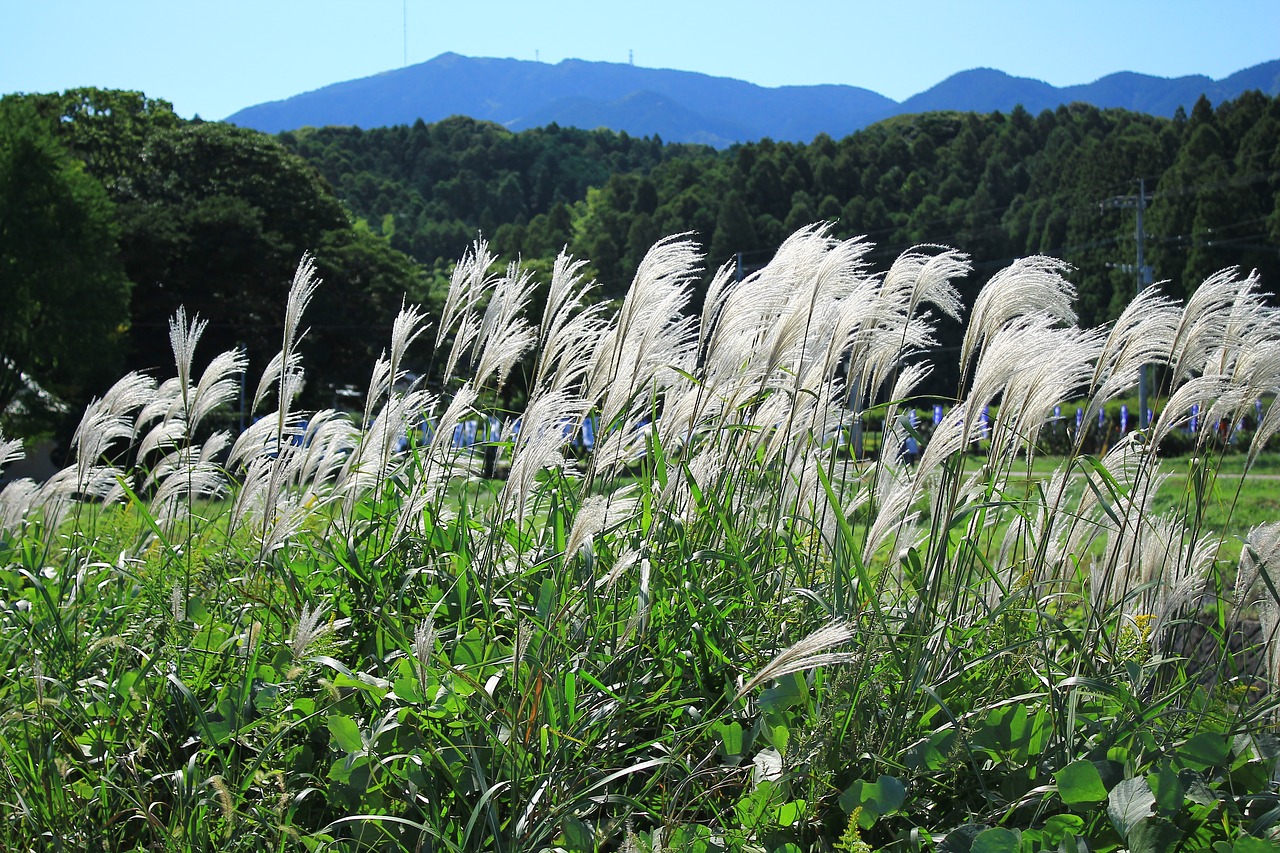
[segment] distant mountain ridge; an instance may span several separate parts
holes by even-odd
[[[986,112],[1008,111],[1020,104],[1033,113],[1076,101],[1171,117],[1180,105],[1188,110],[1202,94],[1216,103],[1255,88],[1271,96],[1280,95],[1280,59],[1260,64],[1215,81],[1201,74],[1170,79],[1128,72],[1113,73],[1092,83],[1058,88],[1039,80],[1015,77],[994,69],[974,69],[958,73],[901,103],[869,90],[847,85],[764,87],[738,80],[691,72],[571,59],[552,64],[512,59],[472,58],[446,53],[419,64],[329,86],[282,100],[248,107],[225,118],[227,122],[272,133],[308,126],[353,125],[365,128],[438,121],[456,114],[494,122],[516,131],[552,123],[585,128],[605,127],[637,136],[660,135],[665,141],[701,143],[721,147],[762,138],[806,142],[822,132],[836,139],[894,115],[943,110]]]

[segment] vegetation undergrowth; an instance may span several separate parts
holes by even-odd
[[[591,305],[581,263],[562,256],[553,268],[543,317],[526,317],[536,279],[517,265],[500,268],[481,242],[458,264],[432,348],[449,377],[440,395],[404,382],[411,347],[425,345],[426,315],[414,306],[402,310],[359,415],[297,411],[304,313],[318,283],[305,258],[291,287],[280,352],[251,389],[260,418],[239,437],[208,430],[206,418],[237,395],[246,361],[237,350],[216,355],[198,377],[192,367],[204,324],[180,311],[169,326],[176,377],[127,376],[84,414],[68,467],[43,485],[20,480],[0,491],[0,798],[4,849],[613,850],[1266,850],[1276,836],[1276,566],[1280,522],[1259,522],[1244,533],[1238,562],[1220,548],[1253,464],[1280,422],[1274,406],[1259,419],[1244,461],[1228,468],[1207,444],[1170,480],[1156,448],[1182,424],[1173,413],[1094,456],[1083,452],[1099,408],[1133,388],[1145,364],[1170,377],[1164,413],[1190,411],[1233,424],[1280,385],[1280,320],[1251,279],[1229,271],[1205,281],[1183,305],[1149,289],[1110,328],[1078,329],[1063,264],[1043,256],[1019,261],[991,279],[971,309],[956,402],[913,462],[905,456],[914,428],[901,414],[927,372],[935,311],[958,317],[965,256],[936,246],[909,251],[881,274],[864,262],[871,245],[810,227],[790,237],[767,267],[740,280],[722,268],[697,316],[686,311],[701,259],[691,242],[671,237],[648,252],[615,316]],[[1055,471],[1035,473],[1039,434],[1065,400],[1084,400],[1088,410]],[[874,412],[889,426],[878,460],[852,459],[840,438],[854,418]],[[522,412],[494,412],[487,402],[523,364],[531,391]],[[503,419],[477,453],[454,446],[454,429],[477,414]],[[576,460],[566,443],[589,413],[603,425],[591,454]],[[982,409],[994,404],[980,465],[970,461]],[[501,456],[502,486],[479,476]]]

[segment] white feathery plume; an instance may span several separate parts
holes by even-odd
[[[919,493],[915,479],[896,464],[897,459],[885,459],[878,466],[875,490],[875,501],[878,511],[868,531],[863,554],[864,563],[870,563],[876,553],[896,532],[913,525],[920,515],[918,510],[910,510]],[[891,440],[894,448],[899,446],[899,435],[891,431],[891,438],[886,438],[886,447]]]
[[[1223,375],[1211,375],[1192,377],[1186,381],[1170,395],[1163,414],[1152,427],[1151,443],[1158,447],[1164,438],[1175,429],[1188,423],[1191,417],[1190,409],[1193,404],[1207,409],[1224,395],[1231,391],[1230,379]]]
[[[434,646],[436,631],[433,615],[428,615],[415,629],[412,647],[420,681],[425,682],[429,674],[431,660],[434,654]]]
[[[284,321],[284,334],[282,351],[292,354],[304,333],[299,331],[302,317],[320,283],[320,279],[316,276],[316,265],[314,257],[308,252],[303,254],[292,280],[286,303],[286,309]]]
[[[155,388],[150,400],[144,405],[138,414],[133,427],[132,433],[135,437],[142,434],[142,429],[149,424],[171,420],[179,416],[182,411],[182,388],[178,377],[170,377]],[[141,453],[139,459],[143,458]]]
[[[195,349],[208,321],[200,320],[198,316],[189,320],[184,306],[179,306],[169,323],[169,337],[184,402],[189,395],[192,376]]]
[[[1091,382],[1091,393],[1082,418],[1084,423],[1092,423],[1098,412],[1107,402],[1137,386],[1143,365],[1162,365],[1169,356],[1182,314],[1180,306],[1152,286],[1143,290],[1131,301],[1111,328],[1097,360],[1094,376]]]
[[[652,596],[651,589],[651,579],[652,569],[650,560],[646,557],[641,557],[639,563],[636,610],[631,616],[623,632],[624,641],[633,637],[639,640],[648,630]]]
[[[428,457],[432,460],[444,460],[450,457],[454,431],[456,427],[466,415],[472,412],[478,394],[468,381],[456,391],[453,398],[435,426],[435,432],[428,449]]]
[[[572,558],[585,548],[590,548],[594,540],[611,527],[616,528],[632,518],[639,504],[639,497],[634,495],[637,485],[631,484],[615,491],[610,495],[593,495],[584,500],[578,510],[566,541],[564,553],[566,558]]]
[[[602,594],[608,594],[622,576],[640,561],[640,552],[628,547],[619,554],[609,572],[602,577],[596,585]]]
[[[537,343],[537,334],[523,315],[533,292],[536,282],[531,272],[521,269],[515,264],[510,264],[506,274],[498,282],[482,319],[475,343],[478,358],[472,382],[481,388],[490,375],[496,374],[499,389],[505,384],[509,371]]]
[[[354,453],[358,443],[360,431],[346,414],[332,409],[324,409],[311,416],[302,439],[297,470],[297,483],[314,493],[324,484],[332,484],[337,480],[347,458]]]
[[[1265,449],[1268,442],[1280,429],[1280,406],[1273,400],[1268,406],[1256,429],[1247,454],[1247,466],[1252,467],[1260,453]]]
[[[730,297],[736,290],[739,283],[735,276],[736,272],[736,263],[731,261],[721,266],[714,275],[705,293],[700,321],[698,346],[700,351],[706,347],[715,328],[722,312]]]
[[[692,241],[675,237],[659,241],[645,254],[613,327],[601,335],[593,356],[586,399],[601,401],[602,424],[613,424],[639,392],[661,391],[679,375],[675,370],[691,368],[696,344],[692,336],[695,318],[682,316],[690,297],[690,285],[696,277],[701,256]]]
[[[328,606],[319,605],[314,608],[304,605],[297,615],[294,630],[288,642],[295,661],[302,661],[310,649],[320,641],[334,635],[347,624],[348,620],[327,620]]]
[[[1276,599],[1276,593],[1280,591],[1280,577],[1276,577],[1280,564],[1280,521],[1258,524],[1250,529],[1245,538],[1246,544],[1241,553],[1239,571],[1237,576],[1233,599],[1237,609],[1261,602]],[[1266,580],[1261,576],[1266,573]]]
[[[345,497],[345,517],[350,517],[355,500],[390,477],[403,460],[396,450],[399,439],[406,434],[411,423],[417,421],[431,400],[430,395],[424,391],[414,391],[404,395],[394,395],[388,399],[376,418],[358,438],[358,445],[347,459],[338,478],[338,487]]]
[[[1240,295],[1241,290],[1250,286],[1249,281],[1236,278],[1237,269],[1231,268],[1220,271],[1206,280],[1187,298],[1167,362],[1172,368],[1172,381],[1176,383],[1202,369],[1213,354],[1219,351],[1224,344],[1233,307]]]
[[[744,683],[735,696],[735,701],[740,700],[760,685],[770,680],[821,666],[850,662],[856,659],[858,653],[851,651],[838,652],[833,650],[852,641],[856,635],[854,623],[844,620],[838,620],[816,630],[776,655],[774,659]]]
[[[0,489],[0,533],[12,533],[22,526],[33,509],[40,492],[40,486],[29,478],[22,478],[10,482]]]
[[[969,421],[969,414],[971,407],[968,402],[962,400],[944,414],[941,422],[937,424],[921,456],[916,475],[922,482],[943,467],[947,460],[964,450],[968,442],[969,434],[966,425]]]
[[[575,385],[584,378],[589,367],[589,358],[608,323],[601,319],[606,307],[600,303],[581,309],[585,299],[596,286],[595,281],[583,284],[578,273],[585,262],[575,261],[563,252],[555,260],[547,303],[539,330],[539,354],[535,370],[533,386],[564,389]]]
[[[568,392],[548,392],[530,402],[522,416],[519,434],[515,441],[508,477],[495,508],[503,517],[513,519],[519,524],[523,524],[527,501],[534,491],[537,475],[544,470],[563,467],[566,463],[564,451],[566,443],[565,424],[580,424],[588,409],[587,402]]]
[[[912,316],[922,304],[931,304],[957,321],[961,319],[963,307],[959,292],[951,281],[969,274],[973,270],[967,254],[946,247],[929,245],[913,247],[898,257],[885,277],[883,291],[885,299],[893,303],[905,302],[905,316]],[[934,254],[927,253],[925,249],[939,250]]]
[[[25,453],[22,439],[5,439],[2,433],[0,435],[0,469],[15,461],[25,458]]]
[[[250,411],[256,411],[270,393],[285,389],[285,403],[293,399],[292,382],[282,383],[282,377],[299,376],[302,372],[300,353],[278,351],[273,356],[260,378],[250,407]]]
[[[539,344],[544,347],[555,335],[556,328],[564,325],[573,311],[583,304],[586,298],[597,286],[594,281],[584,283],[580,272],[586,265],[586,261],[573,259],[566,251],[561,251],[554,261],[546,303],[538,332]]]
[[[446,381],[453,376],[463,353],[473,345],[479,333],[481,325],[480,319],[473,313],[468,312],[461,320],[448,356],[443,374]]]
[[[486,292],[496,284],[497,278],[489,276],[489,271],[496,261],[496,257],[490,253],[487,242],[479,238],[456,266],[451,275],[450,285],[442,311],[435,344],[437,350],[441,347],[445,337],[465,315],[470,314]],[[455,343],[455,354],[466,348],[466,343],[460,347]],[[445,375],[452,374],[450,369]],[[475,329],[478,333],[478,323]]]
[[[184,414],[189,434],[193,434],[205,417],[212,411],[236,398],[240,387],[239,377],[247,367],[247,358],[243,350],[238,349],[222,352],[213,359],[202,374],[189,401],[189,407]]]
[[[1030,314],[1046,315],[1065,323],[1076,323],[1076,315],[1072,305],[1075,298],[1075,288],[1062,274],[1072,268],[1062,260],[1046,256],[1034,256],[1018,260],[993,276],[983,288],[976,299],[962,344],[960,358],[961,367],[966,370],[975,352],[1014,318]]]
[[[1239,282],[1239,287],[1226,320],[1221,347],[1215,352],[1210,352],[1202,369],[1205,373],[1233,373],[1238,359],[1255,348],[1276,339],[1277,310],[1267,305],[1267,298],[1272,295],[1260,292],[1257,270]]]
[[[1010,458],[1021,447],[1025,447],[1028,454],[1033,454],[1039,434],[1050,418],[1055,406],[1070,398],[1074,392],[1086,385],[1094,371],[1094,363],[1102,344],[1101,331],[1083,331],[1073,326],[1065,328],[1043,328],[1031,338],[1022,353],[1022,365],[1010,375],[1003,390],[1001,406],[994,425],[993,458]]]

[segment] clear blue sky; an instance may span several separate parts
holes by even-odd
[[[57,91],[77,86],[135,89],[172,102],[179,114],[219,120],[240,108],[403,66],[419,62],[447,51],[478,57],[510,57],[555,63],[568,57],[626,63],[632,50],[636,65],[697,71],[770,86],[836,83],[863,86],[900,101],[961,70],[986,66],[1060,86],[1090,82],[1113,71],[1128,70],[1168,77],[1197,73],[1217,78],[1280,56],[1280,0],[1053,0],[843,0],[702,0],[566,0],[560,3],[525,0],[251,0],[0,0],[0,93]]]

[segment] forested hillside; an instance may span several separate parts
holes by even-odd
[[[180,303],[209,322],[207,355],[242,343],[256,362],[274,350],[282,295],[303,251],[314,251],[326,282],[310,315],[308,399],[326,405],[341,386],[364,387],[364,366],[381,347],[401,298],[429,303],[455,262],[480,233],[501,253],[546,271],[561,248],[590,260],[605,299],[620,295],[648,246],[664,235],[691,231],[708,251],[707,271],[731,260],[748,270],[765,262],[786,235],[817,220],[834,221],[837,236],[866,235],[877,247],[868,260],[881,268],[914,243],[961,246],[974,257],[975,274],[960,286],[970,300],[987,277],[1017,256],[1043,252],[1073,263],[1082,323],[1097,324],[1113,318],[1134,291],[1136,179],[1146,179],[1146,259],[1174,297],[1222,267],[1258,268],[1270,290],[1280,286],[1280,101],[1255,92],[1213,107],[1206,99],[1171,120],[1080,105],[1040,113],[930,113],[893,118],[837,141],[821,135],[808,144],[764,141],[723,150],[554,126],[517,133],[467,118],[363,131],[353,128],[307,129],[274,137],[221,124],[183,121],[166,103],[135,93],[78,90],[59,95],[9,96],[0,111],[0,194],[8,208],[0,253],[6,272],[4,407],[18,393],[23,373],[73,403],[93,392],[115,368],[151,369],[168,361],[167,320]],[[954,394],[954,379],[943,366],[928,391]],[[943,346],[954,345],[963,330],[954,322],[940,329]]]
[[[0,352],[8,359],[0,373],[0,406],[11,433],[47,429],[59,414],[30,396],[15,410],[9,406],[34,381],[76,410],[124,369],[154,370],[172,362],[168,321],[181,304],[208,324],[197,366],[219,351],[243,345],[252,364],[263,366],[278,348],[285,292],[304,252],[312,251],[327,285],[317,296],[305,349],[314,363],[305,394],[313,403],[328,404],[336,387],[367,383],[367,366],[381,348],[403,299],[427,300],[428,280],[420,268],[378,236],[354,223],[317,170],[267,135],[222,124],[182,121],[168,103],[135,93],[84,89],[57,95],[9,96],[0,101],[0,198],[5,214],[0,239],[0,288],[7,306],[0,324]],[[15,424],[15,411],[32,423]]]
[[[970,297],[988,276],[1016,256],[1039,252],[1063,258],[1075,265],[1082,321],[1093,325],[1114,317],[1136,288],[1135,259],[1135,211],[1117,197],[1136,203],[1138,177],[1146,179],[1146,260],[1173,295],[1185,297],[1187,286],[1228,265],[1259,269],[1274,290],[1280,277],[1280,101],[1254,92],[1215,107],[1202,98],[1189,114],[1166,120],[1126,111],[1077,105],[1035,115],[1018,108],[1007,114],[932,113],[894,118],[838,141],[821,135],[808,145],[763,141],[720,151],[616,134],[549,128],[517,134],[470,119],[369,130],[330,128],[282,134],[284,145],[315,164],[354,213],[390,237],[392,245],[431,265],[456,259],[477,230],[492,238],[500,253],[549,260],[563,246],[593,262],[607,294],[620,294],[644,251],[659,236],[692,230],[708,249],[711,268],[739,255],[747,267],[765,262],[786,234],[817,220],[835,220],[840,236],[867,235],[878,247],[872,259],[883,264],[914,243],[941,243],[963,247],[975,257],[976,274],[963,286]],[[959,328],[943,329],[948,338],[958,338]]]

